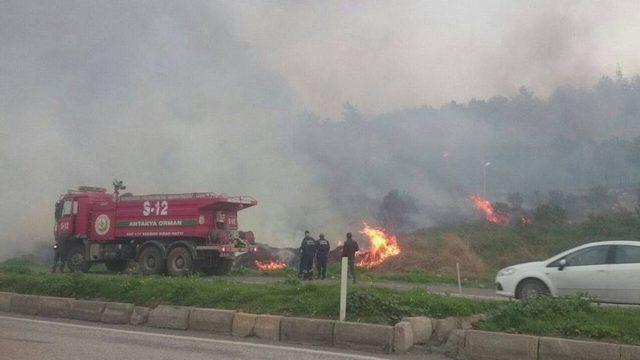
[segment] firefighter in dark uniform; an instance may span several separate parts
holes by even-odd
[[[60,273],[64,272],[64,268],[66,261],[66,251],[65,251],[63,243],[61,242],[56,241],[56,242],[53,247],[54,251],[54,259],[53,264],[52,273],[55,273],[58,266],[58,262],[60,264],[59,269]]]
[[[319,279],[326,279],[327,263],[330,250],[330,243],[325,238],[324,234],[320,234],[317,243],[316,259],[317,277]]]
[[[355,261],[355,254],[359,249],[358,243],[353,239],[351,233],[347,233],[346,236],[347,238],[343,246],[342,257],[348,257],[348,275],[353,279],[353,283],[356,284]]]
[[[316,243],[314,239],[309,235],[309,231],[305,231],[305,236],[301,243],[300,250],[299,249],[301,258],[299,270],[299,277],[302,279],[308,280],[312,278],[312,270],[313,262],[316,252]]]

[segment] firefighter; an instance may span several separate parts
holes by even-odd
[[[317,273],[318,271],[317,278],[325,280],[326,276],[328,256],[330,251],[330,244],[325,238],[324,234],[320,234],[317,242],[316,263]]]
[[[53,247],[54,253],[54,258],[52,270],[52,273],[55,273],[58,266],[58,263],[60,263],[59,271],[64,273],[64,268],[66,261],[66,252],[64,251],[64,247],[62,243],[56,241],[56,242]]]
[[[348,275],[353,279],[353,283],[356,284],[355,263],[355,254],[359,249],[358,243],[353,239],[351,233],[346,233],[346,240],[343,247],[342,257],[348,257]]]
[[[311,237],[309,231],[305,231],[305,236],[301,243],[299,252],[301,257],[299,271],[299,278],[307,280],[312,278],[312,270],[313,262],[316,252],[316,244],[315,240]]]

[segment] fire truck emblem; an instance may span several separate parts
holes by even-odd
[[[109,231],[110,225],[110,220],[108,216],[104,214],[100,214],[96,219],[95,224],[95,230],[98,235],[104,235]]]

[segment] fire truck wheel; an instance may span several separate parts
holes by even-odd
[[[233,265],[233,259],[218,259],[216,263],[212,269],[212,273],[215,275],[224,275],[228,274],[231,270]]]
[[[128,264],[128,260],[112,260],[114,261],[109,261],[105,262],[106,268],[111,272],[115,273],[119,273],[124,272],[127,268]]]
[[[173,276],[183,276],[189,274],[192,270],[192,257],[189,251],[185,247],[179,246],[172,249],[169,253],[167,257],[167,269],[169,274]]]
[[[69,251],[68,256],[67,266],[71,272],[84,272],[84,273],[88,272],[91,264],[85,260],[84,255],[85,257],[85,251],[84,246],[80,245],[73,248]]]
[[[138,260],[140,272],[144,275],[154,275],[163,274],[165,270],[165,262],[163,258],[160,250],[154,246],[150,246],[142,250]]]

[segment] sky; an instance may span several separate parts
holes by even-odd
[[[242,228],[255,230],[259,240],[274,245],[293,245],[305,227],[319,227],[294,217],[308,207],[322,209],[313,224],[336,224],[342,220],[331,209],[326,190],[314,175],[314,166],[298,162],[291,129],[304,113],[337,121],[347,101],[368,117],[400,110],[514,94],[523,84],[544,98],[560,85],[587,86],[621,68],[626,74],[640,73],[640,24],[637,20],[640,3],[632,1],[601,2],[591,1],[342,1],[311,2],[285,1],[174,2],[170,1],[0,1],[0,190],[3,205],[0,209],[0,259],[27,249],[35,241],[52,241],[53,205],[59,194],[83,184],[108,187],[113,178],[122,179],[133,193],[208,191],[256,196],[260,204],[239,217]]]

